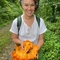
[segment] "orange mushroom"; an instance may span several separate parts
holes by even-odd
[[[26,52],[30,50],[33,46],[32,42],[28,40],[26,40],[25,42],[24,40],[23,46]]]
[[[28,40],[27,40],[23,42],[24,49],[22,51],[21,47],[16,45],[15,47],[15,51],[12,52],[12,60],[32,60],[36,58],[37,58],[38,49],[37,45],[34,44]]]

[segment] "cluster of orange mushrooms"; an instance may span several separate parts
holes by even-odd
[[[16,45],[15,48],[15,49],[12,53],[12,60],[32,60],[37,59],[38,50],[38,46],[35,44],[31,44],[33,43],[28,40],[27,40],[23,42],[23,45],[24,49],[21,49],[21,47]]]

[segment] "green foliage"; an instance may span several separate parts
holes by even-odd
[[[47,60],[54,60],[52,59],[57,60],[55,59],[59,60],[60,58],[60,53],[59,55],[60,50],[58,49],[60,49],[60,45],[58,36],[57,36],[52,32],[49,30],[48,30],[45,35],[45,42],[43,48],[44,53],[43,51],[43,53],[45,60],[49,59]]]
[[[19,0],[7,0],[7,1],[15,3],[15,2]]]
[[[57,12],[58,4],[60,9],[60,4],[59,0],[58,1],[56,0],[41,0],[40,3],[40,7],[39,8],[41,9],[38,10],[40,13],[40,17],[41,15],[44,19],[45,18],[51,22],[56,22],[58,20],[56,18],[58,14],[60,16],[59,10],[60,11],[58,8],[59,12],[58,10]],[[53,8],[53,6],[54,6],[54,7]],[[39,11],[39,10],[40,10],[41,11]]]
[[[43,52],[44,60],[60,60],[60,53],[59,55],[60,51],[60,14],[59,17],[57,13],[56,15],[56,7],[57,5],[55,5],[55,12],[53,17],[52,13],[53,11],[52,10],[52,6],[54,2],[56,4],[57,0],[53,0],[52,2],[52,0],[48,0],[48,2],[44,0],[45,1],[42,0],[40,1],[44,3],[41,3],[37,12],[37,15],[44,18],[47,28],[48,29],[44,36],[45,36],[44,44],[42,48]],[[52,23],[53,22],[55,23]]]
[[[59,55],[60,51],[60,26],[59,28],[60,24],[60,18],[57,17],[57,22],[53,23],[49,22],[50,21],[45,21],[47,28],[48,29],[44,36],[45,36],[45,41],[44,39],[45,42],[42,49],[44,51],[43,54],[45,60],[59,60],[60,58],[60,53]]]
[[[11,32],[10,34],[9,29],[4,30],[6,31],[0,32],[0,53],[2,53],[4,48],[5,48],[5,46],[9,45],[11,42]],[[8,37],[7,38],[7,36],[8,36]]]
[[[6,0],[0,0],[0,6],[4,7],[6,3]]]
[[[15,18],[16,17],[20,15],[21,13],[22,15],[22,10],[20,6],[19,5],[18,1],[16,0],[16,2],[14,3],[9,1],[9,2],[5,0],[4,1],[2,0],[1,0],[0,4],[1,2],[0,7],[0,28],[2,24],[3,26],[5,22],[6,24],[9,20],[9,22]]]

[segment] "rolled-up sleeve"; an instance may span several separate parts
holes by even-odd
[[[17,23],[17,18],[13,20],[11,27],[10,32],[17,34],[18,34]]]
[[[39,34],[41,34],[45,33],[47,29],[43,19],[41,17],[40,19],[40,23]]]

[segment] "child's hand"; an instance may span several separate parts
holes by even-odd
[[[21,42],[21,48],[24,49],[23,44],[23,42]]]

